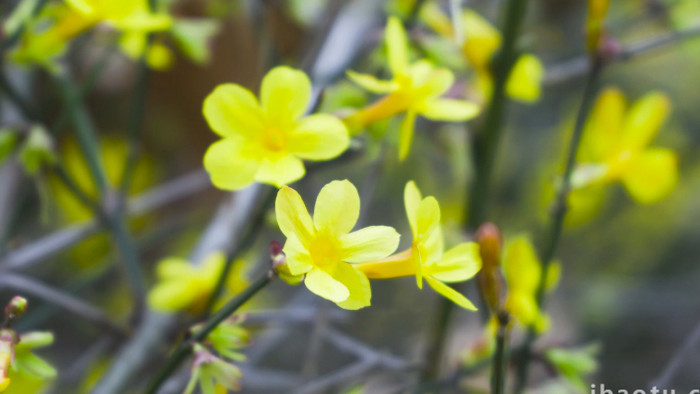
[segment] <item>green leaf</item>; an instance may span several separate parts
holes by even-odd
[[[13,130],[7,129],[0,129],[0,165],[7,159],[14,149],[16,145],[18,139],[17,135]]]
[[[597,344],[592,344],[582,347],[569,349],[555,348],[549,350],[545,353],[545,357],[553,364],[564,378],[575,387],[583,392],[587,390],[588,386],[584,378],[588,374],[594,372],[597,368],[598,364],[596,359],[601,347]]]
[[[57,374],[56,369],[47,362],[30,352],[16,353],[15,361],[13,367],[22,372],[42,380],[54,378]]]
[[[176,44],[183,53],[189,58],[195,62],[201,64],[208,62],[210,56],[210,52],[208,43],[209,39],[217,33],[220,27],[218,22],[211,20],[201,19],[197,20],[191,19],[176,20],[172,28],[172,33]]]
[[[51,137],[43,127],[39,126],[34,126],[21,149],[19,157],[21,163],[28,174],[35,175],[43,164],[49,164],[55,162],[56,158],[53,148],[53,142]]]

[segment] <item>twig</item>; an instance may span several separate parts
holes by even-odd
[[[567,200],[571,187],[571,178],[575,165],[576,156],[583,132],[585,124],[597,93],[599,80],[604,64],[600,58],[596,56],[590,60],[589,72],[581,104],[578,111],[568,152],[565,161],[565,166],[561,185],[554,200],[551,212],[552,218],[541,252],[540,257],[542,264],[542,268],[537,289],[536,298],[538,307],[543,307],[547,273],[550,266],[560,239],[567,207]],[[515,392],[520,393],[525,389],[529,364],[531,357],[531,347],[537,336],[534,329],[530,328],[521,350],[516,376]]]
[[[48,302],[61,307],[70,312],[93,323],[99,327],[103,328],[120,335],[125,335],[129,332],[126,328],[114,322],[100,310],[82,300],[63,292],[31,278],[22,275],[11,273],[3,273],[0,277],[0,286],[9,288],[36,296]]]
[[[98,232],[101,228],[96,220],[71,226],[41,238],[29,244],[8,253],[0,261],[0,270],[13,270],[29,268],[51,256],[68,248],[88,237]],[[138,216],[158,209],[169,204],[190,196],[210,186],[208,177],[203,170],[197,170],[153,188],[134,198],[128,202],[126,212],[128,216]]]
[[[679,31],[667,33],[653,38],[641,40],[627,45],[618,51],[608,62],[624,62],[632,60],[638,57],[663,48],[675,43],[689,39],[700,37],[700,23]],[[567,81],[571,79],[586,75],[588,68],[588,60],[585,56],[547,67],[544,83],[546,85],[553,85]]]
[[[409,368],[417,367],[419,363],[411,363],[390,354],[379,352],[363,343],[333,328],[329,328],[325,334],[326,339],[339,349],[357,356],[362,359],[374,359],[384,367],[391,370],[400,371]]]
[[[79,199],[81,203],[92,210],[100,221],[112,234],[113,239],[124,260],[128,277],[137,302],[136,309],[138,310],[141,306],[141,301],[145,295],[145,284],[140,270],[138,253],[134,243],[127,231],[123,216],[117,216],[112,212],[106,212],[104,208],[91,199],[71,178],[60,165],[54,167],[54,171],[67,188]]]
[[[178,326],[177,315],[163,314],[153,311],[149,311],[133,337],[117,354],[113,363],[94,390],[95,394],[113,394],[122,393],[131,384],[132,377],[143,370],[148,362],[162,353],[162,348],[169,340],[169,336]],[[196,265],[213,252],[225,250],[231,241],[241,236],[244,229],[250,218],[250,214],[244,201],[255,198],[261,191],[261,185],[254,185],[237,193],[221,205],[201,237],[199,242],[188,259]]]
[[[505,90],[510,71],[517,57],[517,40],[524,18],[528,0],[508,0],[503,6],[502,24],[503,40],[502,46],[492,63],[493,87],[485,118],[483,130],[475,136],[472,148],[475,169],[474,180],[469,184],[468,199],[466,204],[467,218],[466,226],[468,230],[472,231],[486,220],[486,205],[489,194],[494,162],[500,141],[505,115],[506,99]],[[442,298],[439,302],[435,323],[428,340],[428,367],[423,376],[424,380],[438,380],[440,362],[443,357],[447,330],[454,310],[454,303]]]
[[[139,138],[142,132],[143,124],[143,119],[145,108],[147,92],[147,88],[151,71],[145,58],[148,50],[151,46],[153,39],[152,33],[147,36],[147,43],[138,65],[138,74],[135,83],[132,107],[127,132],[127,137],[128,151],[126,161],[123,168],[121,184],[119,186],[120,194],[123,196],[127,195],[130,188],[138,156],[139,144]]]
[[[324,303],[319,306],[310,330],[310,342],[306,350],[304,359],[302,363],[302,375],[305,380],[308,380],[317,375],[317,366],[323,347],[323,338],[329,325],[328,313],[329,313],[329,303]]]
[[[354,363],[349,366],[323,376],[310,382],[294,391],[292,392],[296,394],[308,394],[329,392],[327,391],[341,383],[358,379],[362,376],[371,371],[376,366],[377,362],[376,360],[368,359],[363,359]]]
[[[501,311],[498,315],[498,326],[495,340],[496,346],[493,358],[491,383],[491,394],[503,394],[505,389],[506,380],[507,358],[507,350],[508,328],[509,316],[507,311]]]
[[[493,167],[503,128],[503,123],[505,116],[506,97],[505,90],[510,71],[517,58],[518,52],[516,46],[518,36],[524,18],[528,0],[509,0],[505,3],[502,28],[503,34],[503,44],[492,65],[493,83],[493,89],[485,117],[484,127],[481,133],[477,134],[472,148],[475,164],[475,178],[469,189],[467,209],[467,230],[473,230],[486,220],[486,204],[489,192]]]
[[[108,188],[109,183],[100,156],[100,150],[95,135],[94,128],[88,115],[81,101],[81,97],[67,76],[59,76],[57,80],[61,93],[69,114],[69,117],[73,124],[77,139],[77,141],[86,160],[88,168],[96,184],[98,190],[103,194]]]
[[[37,119],[37,113],[14,87],[7,78],[6,74],[2,69],[2,63],[0,60],[0,91],[4,92],[8,98],[16,107],[22,114],[26,119]]]
[[[255,213],[251,215],[251,223],[245,231],[245,235],[236,239],[227,250],[225,264],[212,293],[206,305],[205,311],[210,311],[221,293],[234,262],[254,240],[256,235],[264,224],[264,216],[268,209],[272,204],[276,195],[271,187],[265,187],[261,192],[262,196],[254,196],[255,198],[249,199],[243,202],[246,206],[249,206],[248,210]]]
[[[698,323],[693,330],[691,334],[677,350],[667,364],[659,376],[652,381],[649,385],[649,388],[664,388],[669,387],[672,380],[684,362],[693,351],[697,350],[697,347],[700,342],[700,323]]]
[[[201,328],[196,331],[188,340],[180,342],[156,377],[149,385],[145,392],[148,394],[152,394],[156,393],[161,384],[172,374],[192,351],[192,344],[203,341],[210,332],[231,315],[241,306],[269,284],[275,276],[274,270],[269,270],[247,288],[226,304],[208,319]]]
[[[411,363],[397,357],[387,354],[381,353],[371,348],[365,344],[334,329],[330,328],[325,331],[325,338],[336,347],[340,350],[348,353],[355,354],[359,359],[358,361],[337,371],[322,376],[310,382],[294,391],[294,393],[301,394],[327,392],[332,388],[340,384],[355,380],[371,371],[378,366],[383,367],[396,372],[407,372],[421,365],[417,363]]]

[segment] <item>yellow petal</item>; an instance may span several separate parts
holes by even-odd
[[[169,257],[159,261],[156,267],[156,275],[161,279],[168,279],[180,277],[186,277],[192,274],[192,267],[187,260],[180,258],[173,257]]]
[[[347,300],[350,294],[350,292],[346,286],[332,277],[331,275],[321,269],[315,268],[306,274],[304,282],[308,289],[315,294],[321,297],[337,303]]]
[[[444,239],[441,227],[438,225],[433,231],[429,233],[427,239],[422,239],[419,244],[419,248],[421,252],[421,260],[424,265],[437,263],[443,258],[444,246]]]
[[[459,306],[467,310],[476,311],[477,309],[471,301],[455,290],[441,282],[430,277],[426,277],[428,284],[438,293],[447,298]]]
[[[327,160],[338,156],[346,150],[349,146],[349,135],[344,123],[334,116],[325,114],[317,114],[303,118],[298,124],[294,131],[289,137],[287,149],[292,153],[301,158],[309,160]]]
[[[380,80],[372,75],[368,74],[363,74],[357,73],[353,71],[347,71],[347,77],[355,83],[364,89],[371,92],[379,94],[386,94],[391,92],[397,89],[399,85],[392,81]]]
[[[644,148],[652,141],[658,132],[662,124],[666,121],[671,109],[671,104],[670,100],[665,94],[654,92],[646,95],[634,103],[629,112],[625,120],[622,135],[622,148],[632,150]]]
[[[444,253],[442,259],[437,263],[426,267],[426,275],[442,282],[459,282],[467,280],[473,277],[480,269],[482,264],[478,244],[474,242],[469,242],[460,244]]]
[[[158,42],[154,42],[147,51],[146,56],[146,61],[149,66],[154,69],[159,71],[163,71],[168,69],[173,66],[174,60],[174,55],[172,51],[166,46]]]
[[[262,113],[260,109],[256,98],[250,91],[236,84],[224,84],[216,87],[215,90],[206,97],[203,104],[203,113],[206,120],[212,130],[223,137],[229,137],[237,135],[248,136],[253,136],[260,132],[263,127],[263,122]]]
[[[506,309],[522,324],[526,326],[531,326],[537,323],[538,317],[540,315],[538,307],[535,299],[531,293],[519,291],[509,290],[508,296],[506,300]]]
[[[643,151],[632,158],[625,171],[622,176],[623,183],[630,195],[640,204],[652,204],[657,202],[668,196],[675,187],[678,181],[678,160],[676,155],[672,150],[657,148],[651,148]]]
[[[521,236],[511,241],[507,246],[504,256],[503,267],[506,280],[510,291],[529,294],[533,294],[539,285],[541,269],[541,265],[533,247],[527,237]]]
[[[582,224],[593,218],[599,211],[605,200],[605,183],[596,183],[580,189],[575,189],[570,192],[567,198],[567,212],[565,222],[567,225],[574,226]]]
[[[290,184],[302,178],[305,174],[305,169],[302,160],[290,154],[273,157],[268,156],[263,158],[255,175],[255,180],[259,182],[271,184],[279,187]]]
[[[394,228],[386,226],[370,226],[341,236],[340,240],[342,247],[342,260],[352,263],[360,263],[383,259],[395,251],[398,247],[400,236]]]
[[[315,205],[313,218],[316,229],[319,231],[327,230],[332,234],[338,236],[349,233],[355,225],[358,219],[360,211],[360,198],[356,188],[352,183],[347,180],[333,181],[324,186],[319,193]]]
[[[371,302],[371,289],[369,281],[365,275],[352,265],[340,263],[336,265],[332,273],[333,277],[344,285],[349,291],[349,295],[347,299],[337,304],[342,308],[350,310],[355,310],[370,306]]]
[[[158,311],[167,312],[171,312],[185,309],[194,302],[199,293],[193,282],[185,280],[178,280],[176,281],[167,281],[161,282],[154,286],[148,294],[147,301],[150,307]]]
[[[201,264],[196,267],[203,277],[215,280],[220,276],[224,265],[226,261],[226,257],[224,253],[220,252],[215,252],[208,255]]]
[[[440,208],[436,199],[432,196],[428,196],[421,201],[418,207],[416,218],[416,234],[418,239],[414,240],[414,242],[419,241],[425,241],[440,227]]]
[[[93,12],[94,12],[94,8],[90,1],[84,0],[65,0],[66,3],[75,10],[83,14],[89,14]]]
[[[309,272],[313,267],[313,262],[309,253],[299,239],[296,234],[289,234],[287,237],[283,250],[286,257],[286,262],[288,270],[291,275],[300,275]]]
[[[306,111],[311,95],[311,83],[307,75],[302,71],[285,66],[278,66],[273,69],[263,78],[260,95],[262,108],[264,109],[270,121],[274,124],[279,126],[288,125],[302,116]]]
[[[416,117],[416,112],[409,111],[404,117],[402,121],[400,126],[399,137],[399,160],[402,161],[406,158],[410,150],[412,142],[414,130],[414,126]]]
[[[583,132],[581,145],[577,157],[580,162],[605,162],[612,153],[619,148],[619,140],[621,135],[626,106],[626,101],[624,96],[620,90],[616,88],[607,88],[599,95]]]
[[[416,266],[414,262],[413,247],[380,260],[354,265],[370,279],[385,279],[403,277],[416,275]]]
[[[277,194],[275,205],[275,212],[278,225],[282,233],[288,238],[295,237],[304,245],[308,244],[314,232],[313,222],[301,197],[294,189],[287,187],[282,187]]]
[[[480,109],[478,105],[469,101],[452,99],[435,99],[426,101],[420,113],[423,116],[429,119],[440,121],[444,121],[459,122],[469,120],[479,115]]]
[[[397,17],[390,16],[385,31],[385,38],[388,54],[388,59],[389,67],[393,75],[401,73],[409,66],[409,53],[408,40],[405,31],[401,22]]]
[[[469,61],[475,68],[480,69],[488,68],[491,58],[501,44],[501,39],[500,32],[485,19],[475,12],[469,9],[464,9],[462,16],[462,25],[464,32],[465,41],[463,47],[465,55]]]
[[[507,81],[506,87],[506,91],[509,97],[526,102],[533,102],[539,99],[540,95],[540,90],[542,79],[544,75],[544,68],[538,58],[533,55],[523,55],[518,58],[512,69]]]
[[[250,158],[240,140],[231,138],[225,138],[211,145],[205,154],[204,159],[204,166],[211,178],[212,183],[218,188],[225,190],[238,190],[252,183],[255,179],[255,174],[258,170],[260,164],[255,160]]]
[[[443,68],[436,68],[429,61],[421,60],[411,66],[411,72],[410,76],[414,85],[418,87],[417,94],[420,98],[435,98],[447,92],[454,83],[454,75],[449,69]]]
[[[414,181],[411,180],[406,184],[404,192],[404,200],[405,208],[407,216],[412,232],[413,236],[416,237],[417,231],[417,219],[418,209],[420,204],[422,200],[422,196],[420,191],[417,187]]]

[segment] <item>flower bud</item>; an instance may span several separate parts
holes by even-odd
[[[502,236],[498,227],[494,223],[488,222],[481,225],[478,230],[476,235],[476,239],[478,243],[483,265],[483,268],[491,270],[499,267],[501,260]]]
[[[276,267],[280,265],[285,264],[286,260],[285,254],[284,254],[282,245],[277,241],[271,241],[269,247],[271,259],[273,267]]]
[[[484,300],[488,305],[493,314],[501,309],[503,289],[503,278],[500,270],[501,260],[502,236],[498,227],[494,223],[487,222],[480,226],[476,235],[482,261],[482,268],[477,277],[477,283]]]
[[[22,316],[26,310],[28,304],[27,300],[23,297],[19,296],[14,296],[6,306],[4,310],[4,316],[6,322],[10,322]]]

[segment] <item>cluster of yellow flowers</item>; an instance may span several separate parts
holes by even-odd
[[[155,39],[149,46],[148,35],[155,33],[168,33],[185,54],[193,60],[199,62],[204,62],[208,58],[206,39],[218,30],[216,23],[206,20],[173,18],[161,5],[152,10],[149,5],[149,0],[68,0],[43,6],[37,16],[32,14],[37,5],[37,0],[26,0],[20,5],[6,23],[4,29],[7,35],[17,32],[21,34],[19,42],[9,56],[19,64],[38,64],[50,70],[56,70],[56,59],[64,53],[72,40],[92,28],[99,26],[105,30],[117,33],[119,47],[125,55],[135,60],[144,58],[149,66],[155,69],[166,69],[173,63],[173,54],[161,38]]]
[[[284,248],[286,259],[284,268],[293,276],[305,275],[304,284],[312,292],[335,303],[344,309],[358,309],[370,305],[371,291],[368,279],[388,279],[415,275],[420,289],[424,278],[435,291],[467,309],[477,310],[467,298],[443,283],[464,281],[473,277],[481,267],[477,244],[470,242],[461,244],[443,253],[443,240],[440,224],[440,208],[434,197],[423,198],[413,182],[407,183],[405,197],[406,210],[414,241],[408,250],[392,255],[399,243],[399,235],[393,228],[384,226],[371,226],[351,232],[358,220],[360,209],[360,200],[356,189],[348,180],[331,182],[322,189],[316,201],[313,219],[309,214],[301,198],[296,191],[286,186],[277,194],[276,213],[280,228],[287,238]]]
[[[393,254],[399,243],[399,234],[392,227],[374,226],[352,231],[359,217],[360,203],[357,191],[349,181],[334,181],[323,187],[316,201],[313,218],[296,190],[286,186],[305,176],[304,160],[328,160],[337,157],[350,147],[350,137],[372,123],[404,113],[399,132],[399,159],[403,160],[409,153],[415,120],[418,115],[434,120],[465,121],[478,115],[480,106],[469,101],[442,97],[455,83],[451,70],[436,66],[424,59],[411,63],[408,37],[398,17],[389,17],[385,31],[387,60],[393,79],[381,80],[371,75],[348,71],[348,77],[360,86],[383,97],[343,119],[330,114],[306,114],[311,103],[312,87],[307,75],[302,71],[283,66],[275,67],[262,80],[259,100],[251,91],[237,84],[221,84],[204,100],[203,113],[211,129],[221,137],[205,154],[204,165],[216,187],[227,190],[237,190],[256,182],[267,183],[281,188],[277,196],[276,215],[281,231],[287,238],[284,248],[286,263],[278,267],[281,278],[295,284],[303,281],[309,290],[347,309],[357,309],[370,305],[371,295],[369,280],[416,276],[418,288],[422,288],[424,278],[435,291],[467,309],[476,309],[470,300],[444,283],[465,281],[476,274],[482,265],[477,243],[464,242],[445,252],[439,205],[434,197],[423,197],[413,181],[406,185],[404,199],[413,240],[409,249]],[[668,194],[676,183],[675,154],[667,150],[646,147],[668,112],[669,102],[663,95],[652,93],[634,106],[624,122],[624,99],[618,90],[609,90],[602,94],[587,127],[569,201],[575,211],[589,191],[600,185],[621,180],[635,199],[643,203],[654,202]],[[535,299],[541,266],[529,241],[523,237],[514,239],[505,249],[503,273],[509,288],[504,307],[523,324],[541,330],[547,325]],[[152,304],[163,310],[197,309],[201,299],[210,294],[223,263],[219,255],[215,264],[210,260],[195,269],[183,261],[163,261],[159,270],[162,282],[151,294]],[[461,14],[464,39],[460,49],[473,67],[483,94],[488,97],[491,77],[489,64],[500,45],[500,35],[494,27],[473,11],[467,9]],[[536,57],[523,54],[514,65],[507,87],[508,94],[516,100],[533,101],[539,97],[543,69]],[[421,13],[422,20],[440,34],[450,37],[455,32],[448,18],[430,2]],[[175,296],[176,288],[188,288],[189,297]],[[655,176],[655,183],[645,182],[643,177]]]

